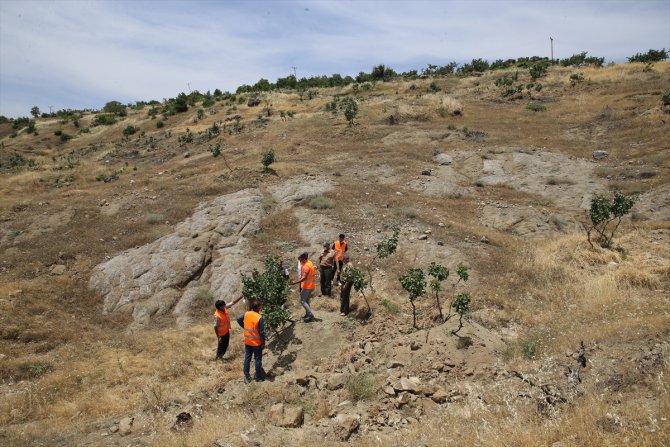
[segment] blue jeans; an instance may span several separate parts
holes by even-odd
[[[262,346],[253,346],[245,345],[245,350],[244,363],[243,370],[245,378],[250,378],[250,366],[252,354],[254,356],[255,364],[255,373],[254,380],[262,380]]]

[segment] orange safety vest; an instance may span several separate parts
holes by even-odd
[[[336,255],[338,261],[344,260],[343,259],[343,257],[345,253],[347,245],[347,242],[342,242],[341,244],[339,240],[336,240],[333,246],[333,249]]]
[[[244,316],[244,341],[246,345],[253,346],[262,346],[262,341],[259,329],[259,324],[261,317],[259,313],[252,311],[247,311]]]
[[[214,314],[214,322],[218,316],[219,321],[215,328],[216,328],[216,332],[218,336],[222,336],[226,335],[229,331],[231,327],[229,316],[229,313],[227,309],[221,310],[217,309]]]
[[[301,283],[301,288],[307,290],[315,290],[315,268],[312,262],[309,260],[303,264],[301,276],[307,275],[305,279]]]

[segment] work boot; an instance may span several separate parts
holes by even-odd
[[[249,384],[251,381],[251,377],[245,377],[244,379],[244,383],[247,384]]]

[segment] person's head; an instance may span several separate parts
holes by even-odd
[[[339,233],[339,238],[340,242],[343,242],[345,238],[345,234],[341,233],[340,235]]]
[[[220,310],[224,310],[226,305],[226,304],[224,300],[217,300],[215,303],[215,305],[216,309]]]
[[[298,260],[302,263],[306,262],[308,259],[308,254],[307,252],[303,252],[298,258]]]
[[[347,254],[346,253],[343,257],[343,263],[346,264],[350,262],[350,256]]]
[[[328,241],[324,241],[323,245],[324,251],[328,251],[330,248],[330,243]]]
[[[255,300],[251,302],[250,306],[251,310],[255,311],[256,312],[260,312],[261,306],[261,302],[257,300]]]

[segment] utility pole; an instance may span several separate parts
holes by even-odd
[[[297,81],[297,74],[296,69],[298,68],[294,66],[290,67],[292,68],[294,72],[294,76],[296,79]]]
[[[553,38],[551,37],[550,36],[551,53],[551,59],[552,65],[554,61],[553,50]]]
[[[52,111],[52,107],[54,106],[49,105],[51,106],[48,106],[50,111],[49,113],[51,116]]]
[[[189,91],[189,93],[191,93],[190,82],[187,82],[187,86]]]

